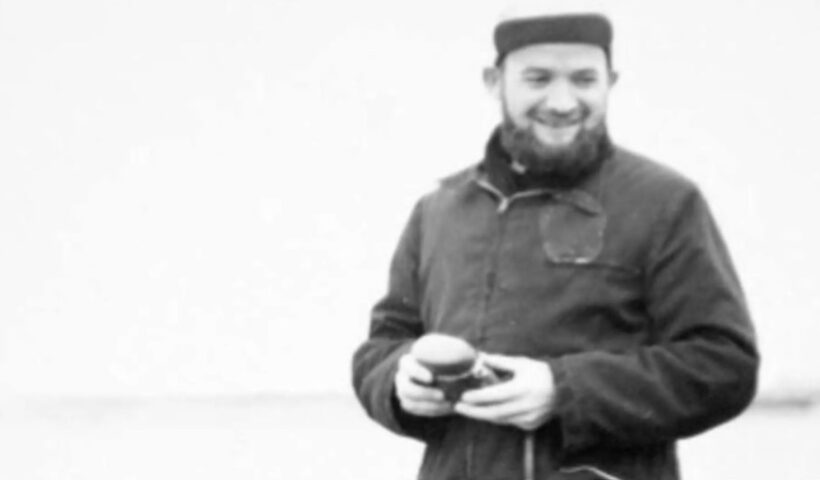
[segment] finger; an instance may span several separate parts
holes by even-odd
[[[443,416],[452,413],[453,409],[452,405],[448,403],[440,403],[420,402],[409,401],[401,403],[401,407],[406,411],[415,415],[424,416]]]
[[[491,368],[515,373],[521,366],[521,358],[497,354],[486,354],[486,353],[481,356],[482,361]]]
[[[513,424],[513,421],[526,414],[526,412],[522,410],[522,406],[515,402],[485,406],[473,405],[462,402],[458,402],[454,407],[455,412],[470,418],[486,421],[498,424]]]
[[[419,386],[410,382],[401,392],[400,396],[416,401],[435,402],[442,403],[446,402],[444,394],[441,390]]]
[[[439,402],[444,402],[444,393],[439,389],[421,385],[413,381],[409,376],[400,374],[396,378],[396,387],[397,395],[401,398],[416,401]]]
[[[517,399],[522,395],[521,386],[513,380],[510,381],[470,390],[463,393],[461,397],[461,402],[477,406],[483,406],[504,403],[508,403]]]
[[[512,425],[525,430],[535,430],[545,423],[547,419],[547,412],[542,410],[534,409],[526,409],[516,414],[515,413],[505,416],[503,415],[499,417],[499,421],[505,424]]]
[[[521,416],[507,420],[507,424],[515,426],[523,430],[528,431],[532,431],[537,429],[543,425],[544,421],[538,418],[531,415],[525,415]]]
[[[434,379],[433,373],[423,366],[410,354],[406,354],[399,359],[399,370],[418,382],[424,384],[431,384]]]

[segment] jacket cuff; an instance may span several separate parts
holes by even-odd
[[[582,449],[592,443],[585,436],[583,429],[583,398],[574,390],[565,358],[553,358],[546,361],[552,371],[555,391],[553,403],[552,417],[560,433],[561,450],[564,454]]]
[[[409,343],[394,351],[390,356],[383,364],[379,376],[382,380],[376,388],[374,406],[372,416],[380,423],[393,432],[403,435],[412,435],[405,424],[409,423],[403,418],[407,414],[401,408],[396,397],[394,381],[396,373],[398,369],[398,361],[409,349],[411,345]]]

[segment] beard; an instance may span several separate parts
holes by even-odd
[[[572,186],[576,184],[585,177],[599,168],[611,148],[605,122],[603,121],[590,128],[582,128],[570,143],[561,147],[546,145],[538,139],[532,128],[521,128],[515,125],[510,117],[506,115],[501,126],[500,137],[501,144],[513,161],[523,168],[522,175],[529,175],[546,180],[551,184]]]

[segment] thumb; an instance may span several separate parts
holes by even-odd
[[[522,358],[496,354],[482,354],[481,358],[485,365],[493,369],[511,372],[517,371],[520,367],[523,359]]]

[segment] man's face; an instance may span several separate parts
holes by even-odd
[[[527,130],[546,148],[560,150],[570,147],[583,132],[595,130],[604,124],[609,94],[614,78],[610,73],[604,51],[597,46],[582,44],[565,44],[552,43],[532,45],[509,53],[497,73],[496,84],[491,86],[502,101],[504,119],[518,129]]]

